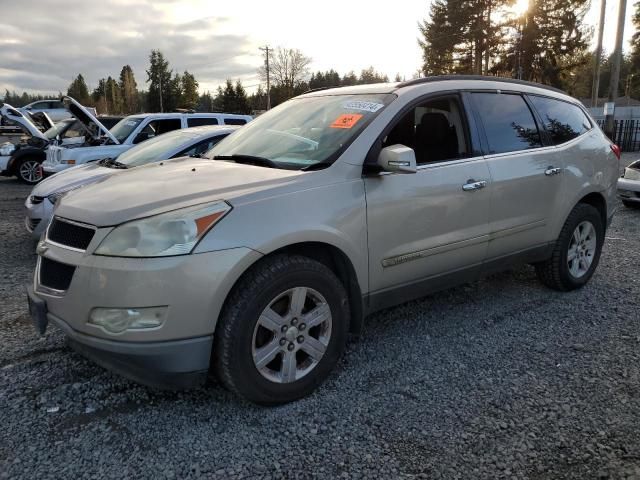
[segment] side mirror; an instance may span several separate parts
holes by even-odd
[[[380,152],[377,162],[378,166],[382,168],[383,171],[402,173],[416,173],[417,169],[415,154],[414,150],[401,144],[397,144],[383,148]]]

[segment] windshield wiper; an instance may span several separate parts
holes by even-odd
[[[234,154],[232,155],[217,155],[212,158],[215,160],[231,160],[237,163],[248,164],[255,164],[271,168],[279,168],[278,164],[271,160],[267,158],[257,156],[238,154]]]
[[[320,161],[301,168],[301,171],[310,171],[319,170],[327,168],[333,164],[333,162]]]
[[[106,158],[99,161],[97,165],[103,166],[108,168],[123,169],[127,169],[128,167],[126,164],[119,162],[112,158]]]

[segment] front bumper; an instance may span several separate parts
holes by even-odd
[[[213,340],[212,335],[175,341],[155,342],[125,342],[96,338],[74,330],[67,322],[50,313],[46,313],[46,321],[55,324],[64,332],[71,347],[82,355],[107,369],[144,385],[159,388],[187,388],[203,384],[207,377]],[[35,295],[32,287],[28,285],[27,293],[33,303],[43,301]]]
[[[52,164],[46,162],[42,164],[43,170],[43,177],[47,177],[59,172],[75,166],[75,164],[64,164],[60,163]]]
[[[623,178],[619,178],[617,186],[617,193],[620,198],[626,201],[636,202],[640,203],[640,181],[636,180],[631,180]]]
[[[240,248],[165,258],[121,258],[96,256],[63,248],[45,241],[36,269],[30,295],[46,303],[46,319],[62,327],[74,348],[100,365],[144,384],[156,386],[188,386],[201,381],[208,368],[214,331],[221,308],[230,290],[240,275],[262,255],[248,248]],[[93,308],[140,308],[166,306],[167,314],[161,327],[132,330],[117,334],[112,334],[95,325],[87,323]],[[75,267],[67,291],[53,291],[40,284],[40,270],[43,258]]]

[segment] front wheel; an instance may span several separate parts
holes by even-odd
[[[38,160],[31,158],[24,158],[19,161],[15,171],[16,177],[23,183],[33,185],[41,181],[43,177],[41,165]]]
[[[262,261],[248,272],[234,289],[225,305],[216,330],[213,357],[213,364],[218,377],[227,388],[252,402],[270,405],[286,403],[307,395],[320,385],[337,363],[345,347],[349,322],[349,306],[344,286],[331,270],[321,263],[306,257],[295,255],[279,255]]]
[[[552,256],[547,260],[535,265],[537,275],[541,282],[551,288],[562,291],[570,291],[584,286],[592,276],[598,264],[604,240],[605,231],[600,213],[593,206],[586,204],[578,204],[569,215],[555,244]]]

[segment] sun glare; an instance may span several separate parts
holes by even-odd
[[[529,0],[516,0],[516,2],[510,7],[510,11],[516,16],[518,17],[523,15],[528,9],[529,5]]]

